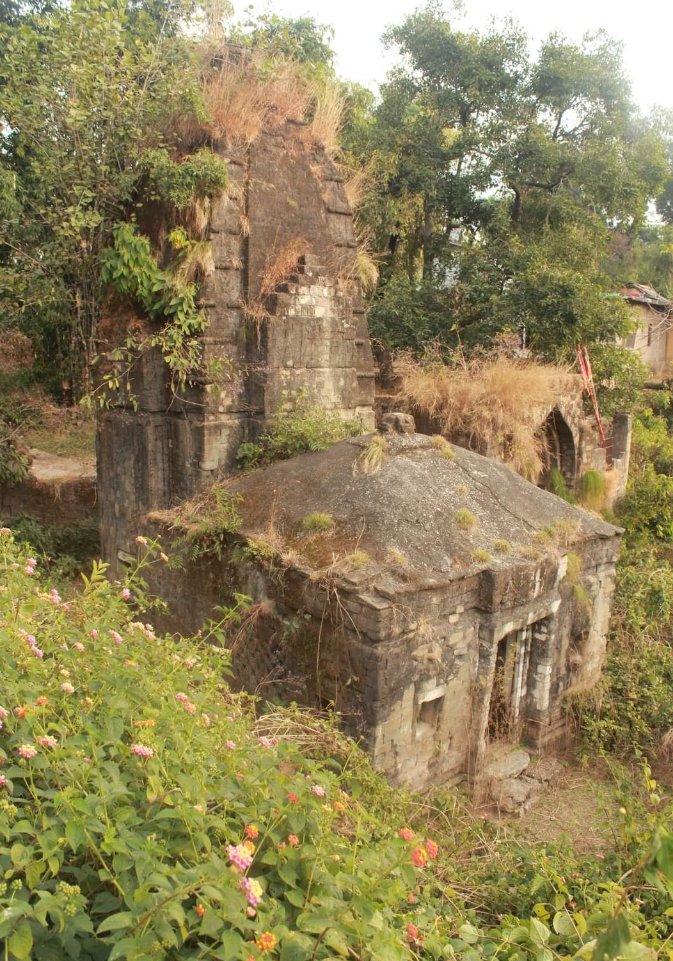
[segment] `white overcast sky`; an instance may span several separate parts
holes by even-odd
[[[464,17],[460,25],[485,27],[492,17],[500,18],[510,15],[520,22],[534,41],[539,41],[555,30],[560,30],[570,39],[579,40],[584,33],[603,27],[618,41],[623,42],[625,68],[631,80],[635,100],[644,111],[654,104],[673,107],[673,3],[669,0],[640,0],[636,2],[601,0],[466,0]],[[373,89],[382,81],[394,58],[383,49],[380,38],[385,26],[397,23],[422,4],[415,0],[277,0],[272,3],[258,1],[252,5],[256,12],[273,12],[283,16],[295,17],[308,14],[336,29],[333,45],[337,53],[337,71],[342,78],[360,82]]]

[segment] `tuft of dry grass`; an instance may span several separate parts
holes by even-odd
[[[528,360],[517,360],[503,355],[488,358],[478,357],[468,360],[459,355],[454,366],[449,366],[433,355],[419,361],[409,353],[401,353],[395,361],[395,370],[401,382],[398,399],[407,404],[412,411],[426,416],[442,434],[464,440],[470,448],[485,453],[499,452],[505,462],[529,480],[537,480],[543,468],[544,441],[537,431],[542,413],[553,405],[560,392],[575,382],[573,376],[560,368]]]
[[[255,141],[262,131],[277,129],[288,120],[304,120],[312,100],[312,91],[302,77],[298,66],[291,61],[278,60],[270,72],[260,53],[246,53],[225,47],[215,49],[205,43],[200,50],[202,117],[192,113],[176,118],[175,125],[184,145],[194,145],[213,139],[235,144],[248,145]]]
[[[260,277],[259,297],[263,298],[273,292],[279,284],[286,280],[289,275],[297,270],[299,258],[309,251],[309,243],[303,238],[298,236],[290,239],[279,251],[272,251],[267,257],[265,265]]]
[[[312,88],[312,116],[303,136],[306,141],[323,147],[328,155],[333,155],[339,150],[339,135],[342,127],[345,104],[345,100],[338,85],[334,83],[323,83]]]
[[[371,438],[368,444],[353,464],[353,472],[355,475],[359,474],[370,475],[378,473],[381,469],[384,463],[386,454],[386,442],[384,437],[379,434],[374,434]]]
[[[214,265],[212,245],[209,241],[198,241],[184,248],[176,259],[170,266],[169,271],[171,275],[179,284],[184,285],[195,283],[212,274],[214,270]]]
[[[243,312],[247,321],[256,327],[258,343],[260,342],[262,323],[270,317],[264,300],[297,269],[299,258],[310,250],[308,242],[303,237],[294,237],[278,251],[271,251],[267,258],[259,279],[260,283],[259,291],[256,297],[246,300],[242,305]]]

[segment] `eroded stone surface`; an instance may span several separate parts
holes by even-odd
[[[270,599],[276,615],[256,618],[254,630],[234,649],[233,666],[239,685],[254,691],[293,698],[310,705],[335,705],[349,730],[364,739],[377,767],[395,783],[408,783],[420,788],[469,776],[489,787],[482,766],[491,742],[523,740],[537,750],[558,741],[567,732],[561,703],[568,691],[592,685],[601,672],[621,531],[532,485],[497,462],[457,447],[449,459],[426,435],[385,434],[384,456],[375,472],[363,471],[362,460],[372,448],[372,435],[347,440],[321,453],[308,454],[226,481],[226,491],[237,498],[243,526],[221,559],[203,557],[181,575],[162,567],[153,573],[159,594],[173,599],[176,618],[166,626],[195,631],[216,605],[228,602],[234,589],[250,595],[266,612]],[[302,519],[315,512],[332,516],[331,530],[306,538]],[[268,563],[253,554],[255,543],[274,545],[274,559]],[[162,514],[147,529],[168,533],[171,521]],[[579,560],[580,573],[567,578],[569,553]],[[242,543],[254,546],[246,561],[235,546]],[[497,554],[495,544],[507,537],[510,552]],[[529,759],[522,753],[515,767],[523,770]],[[581,583],[585,593],[579,601],[574,583]]]

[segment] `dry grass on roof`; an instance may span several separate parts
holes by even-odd
[[[200,51],[201,69],[201,95],[206,116],[185,115],[177,120],[178,131],[184,144],[197,144],[212,138],[232,143],[248,145],[255,141],[262,131],[277,129],[289,119],[303,121],[311,103],[311,91],[296,64],[291,61],[277,61],[271,69],[261,54],[216,50],[204,45]]]
[[[217,48],[204,44],[199,51],[203,116],[191,112],[175,119],[175,126],[184,146],[189,148],[214,139],[232,144],[250,145],[265,131],[279,130],[287,121],[298,121],[297,140],[309,145],[321,145],[329,153],[337,152],[345,101],[336,84],[309,82],[301,65],[294,61],[277,58],[270,60],[265,51],[244,51],[233,48]]]
[[[397,356],[394,366],[399,383],[398,400],[414,412],[430,419],[435,430],[449,437],[465,439],[471,449],[481,452],[499,450],[505,462],[528,480],[537,481],[544,466],[544,440],[538,431],[540,419],[539,413],[551,409],[563,391],[576,389],[576,378],[565,369],[531,360],[518,360],[506,355],[479,356],[467,360],[461,353],[450,367],[434,354],[420,360],[407,352]]]
[[[303,135],[305,142],[322,146],[328,154],[333,155],[338,151],[340,134],[342,126],[345,107],[345,99],[338,85],[330,82],[313,85],[310,90],[311,104],[311,119]]]

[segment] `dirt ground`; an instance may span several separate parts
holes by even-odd
[[[481,808],[476,815],[518,835],[524,835],[529,842],[550,843],[566,842],[577,854],[598,855],[613,844],[613,827],[619,817],[619,803],[614,782],[604,764],[597,762],[589,766],[583,765],[572,753],[563,755],[564,770],[556,780],[545,788],[529,809],[516,816],[500,814],[493,806]]]

